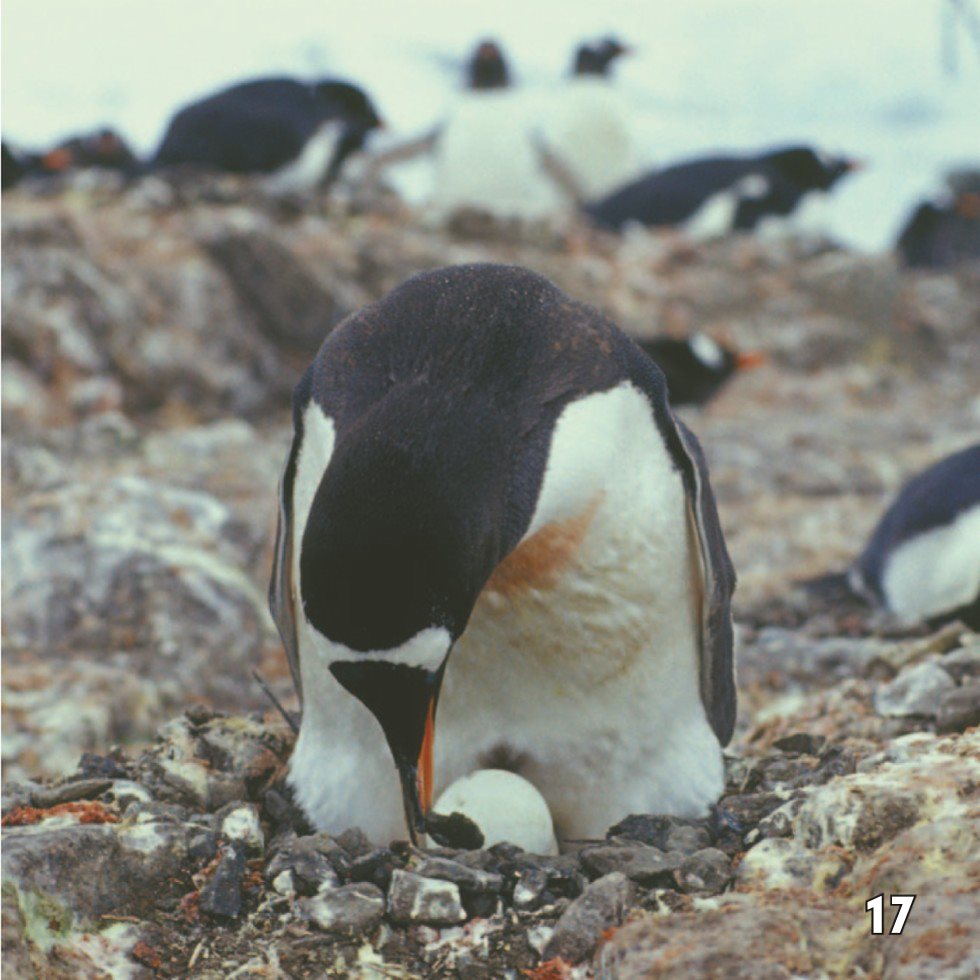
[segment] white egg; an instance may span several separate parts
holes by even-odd
[[[548,806],[540,792],[527,780],[509,771],[494,769],[486,769],[473,772],[455,781],[439,797],[434,808],[437,813],[448,815],[458,811],[473,820],[485,836],[485,848],[501,842],[513,843],[531,854],[554,855],[558,853],[552,818]]]

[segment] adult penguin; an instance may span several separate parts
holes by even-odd
[[[302,724],[288,775],[299,802],[315,826],[332,832],[357,824],[374,840],[386,841],[407,827],[414,841],[426,831],[434,792],[474,770],[506,763],[545,796],[560,837],[596,837],[629,812],[702,815],[724,787],[721,748],[731,737],[735,715],[730,602],[735,583],[701,449],[668,405],[663,376],[650,359],[614,325],[531,271],[509,266],[468,265],[418,274],[332,331],[294,392],[294,438],[283,473],[271,604],[302,701]]]
[[[349,155],[362,147],[368,134],[382,123],[370,99],[359,86],[333,79],[308,83],[280,76],[243,82],[192,103],[178,111],[169,124],[152,164],[158,168],[186,165],[242,174],[273,174],[283,189],[325,187],[339,175],[342,165]]]

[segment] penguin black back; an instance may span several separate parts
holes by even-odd
[[[380,125],[380,119],[368,96],[356,86],[343,81],[325,80],[311,84],[284,77],[260,79],[238,84],[186,106],[173,117],[153,161],[157,167],[190,164],[237,173],[270,173],[293,161],[316,131],[326,122],[336,120],[343,126],[341,154],[346,155],[359,148],[370,131]],[[336,159],[332,165],[335,170],[340,161]]]

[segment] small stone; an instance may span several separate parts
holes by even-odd
[[[47,809],[63,803],[95,799],[113,787],[112,780],[103,777],[91,779],[80,779],[54,786],[46,787],[35,792],[32,797],[32,804],[41,809]]]
[[[455,925],[465,921],[466,917],[458,886],[452,882],[426,878],[411,872],[395,869],[392,876],[388,899],[388,911],[393,921],[402,924],[421,924],[435,926]]]
[[[265,870],[265,880],[271,884],[284,870],[292,873],[296,893],[307,896],[340,886],[341,879],[327,855],[322,849],[325,844],[337,845],[326,835],[319,834],[284,840],[276,850]]]
[[[635,882],[647,887],[665,884],[671,880],[671,872],[680,866],[683,855],[677,852],[668,854],[656,848],[644,845],[602,845],[595,847],[585,848],[578,854],[582,868],[591,878],[598,878],[617,870]]]
[[[188,841],[188,856],[199,865],[205,864],[213,860],[218,851],[217,837],[206,829],[202,828],[190,834]]]
[[[503,876],[497,873],[471,868],[452,860],[439,857],[425,857],[414,869],[416,873],[428,878],[450,881],[457,885],[465,908],[470,917],[487,917],[495,911],[499,896],[503,889],[504,881]]]
[[[675,874],[676,881],[681,890],[688,893],[716,894],[722,891],[732,878],[731,861],[726,854],[715,848],[705,848],[688,857]]]
[[[390,848],[382,847],[373,850],[353,860],[350,867],[349,875],[351,882],[364,882],[373,884],[385,891],[389,888],[392,871],[401,864]]]
[[[679,852],[686,855],[691,854],[700,849],[707,847],[711,844],[711,838],[709,832],[704,827],[690,825],[678,824],[670,827],[668,831],[664,849],[668,852]]]
[[[372,845],[363,831],[356,826],[348,829],[336,837],[337,844],[353,859],[361,857],[372,851]]]
[[[544,898],[548,884],[548,875],[545,870],[538,868],[530,868],[519,876],[514,886],[512,900],[515,908],[522,911],[529,911],[541,907],[545,902]]]
[[[259,820],[258,808],[252,803],[229,804],[215,815],[215,826],[218,831],[227,841],[240,845],[251,855],[261,855],[264,849],[264,835]]]
[[[798,753],[813,755],[818,755],[826,743],[826,736],[818,735],[803,732],[796,732],[773,741],[773,747],[783,752]]]
[[[626,876],[618,872],[613,872],[590,884],[581,895],[570,904],[556,924],[555,929],[542,954],[542,959],[546,961],[558,957],[572,964],[582,961],[593,953],[605,931],[622,923],[629,903],[633,896],[635,887]]]
[[[957,649],[941,657],[937,663],[957,682],[961,684],[969,678],[980,678],[980,641]]]
[[[726,819],[735,821],[741,829],[743,836],[771,812],[786,802],[784,797],[775,793],[749,793],[733,795],[723,798],[718,805],[719,812]]]
[[[357,935],[371,931],[381,922],[385,909],[385,896],[379,888],[367,883],[355,883],[321,893],[311,898],[303,899],[300,906],[301,912],[320,930],[333,934]]]
[[[874,697],[874,706],[878,714],[888,717],[923,716],[933,718],[937,716],[944,695],[957,687],[948,673],[933,660],[916,665],[902,672],[892,681],[877,690]]]
[[[240,914],[242,907],[242,886],[246,868],[245,850],[232,845],[226,850],[211,877],[200,891],[199,907],[202,913],[219,920],[233,920]]]
[[[86,752],[80,758],[78,765],[78,772],[84,779],[127,779],[128,775],[126,771],[116,760],[109,756],[103,756]]]
[[[963,686],[945,693],[940,702],[936,717],[936,730],[941,733],[957,733],[980,724],[980,679],[966,682]]]

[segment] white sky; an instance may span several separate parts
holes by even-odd
[[[651,165],[699,150],[759,147],[803,139],[869,159],[870,168],[834,195],[832,221],[839,234],[866,248],[885,245],[914,197],[930,188],[945,165],[980,158],[980,54],[958,30],[959,77],[944,75],[941,60],[944,0],[695,0],[667,3],[654,0],[499,0],[479,5],[456,0],[3,0],[0,105],[3,137],[31,147],[102,124],[116,125],[142,152],[152,151],[175,107],[242,77],[271,73],[344,76],[365,85],[396,136],[413,135],[438,120],[451,100],[456,78],[439,61],[464,55],[474,40],[486,34],[501,39],[516,75],[530,85],[558,85],[575,43],[612,30],[638,50],[622,64],[617,78],[632,102]]]

